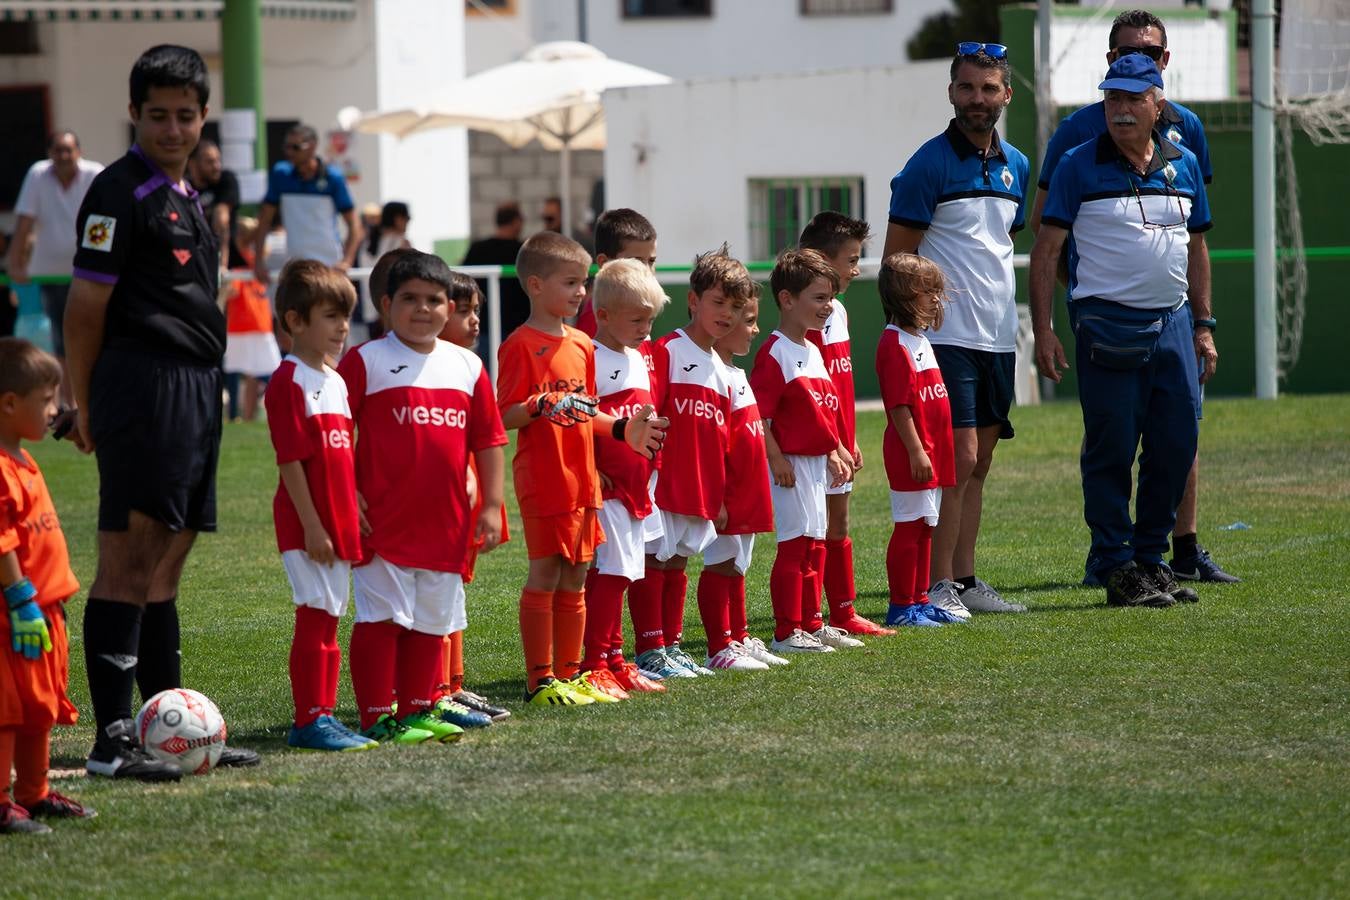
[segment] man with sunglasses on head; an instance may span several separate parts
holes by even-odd
[[[1197,542],[1198,518],[1198,454],[1188,477],[1186,491],[1177,510],[1176,532],[1173,537],[1173,569],[1181,579],[1217,582],[1236,582],[1241,580],[1224,571]],[[1075,146],[1098,137],[1107,130],[1104,103],[1100,101],[1079,109],[1061,122],[1046,148],[1030,223],[1033,231],[1038,231],[1051,177],[1064,154]],[[1114,19],[1110,30],[1106,57],[1108,64],[1130,54],[1143,54],[1155,62],[1161,74],[1170,60],[1165,26],[1161,19],[1146,10],[1134,9],[1123,12]],[[1197,158],[1206,184],[1212,181],[1212,171],[1203,124],[1193,112],[1173,100],[1166,100],[1157,125],[1158,132],[1173,144],[1191,150]],[[1089,570],[1084,580],[1086,584],[1097,584]]]
[[[1068,365],[1063,347],[1053,331],[1051,313],[1061,250],[1067,241],[1069,317],[1075,336],[1076,366],[1085,433],[1080,457],[1085,519],[1093,536],[1087,573],[1105,587],[1108,605],[1163,607],[1199,599],[1193,590],[1181,587],[1163,559],[1197,447],[1200,385],[1213,375],[1217,361],[1210,304],[1210,262],[1203,234],[1212,226],[1201,166],[1195,155],[1157,132],[1164,108],[1163,80],[1155,62],[1144,54],[1117,57],[1099,88],[1105,92],[1106,133],[1068,151],[1054,171],[1031,261],[1030,286],[1036,362],[1041,375],[1057,382]],[[1134,521],[1130,513],[1133,465],[1142,440]]]
[[[264,284],[268,284],[266,241],[278,212],[286,229],[287,259],[310,259],[345,270],[352,267],[361,242],[362,228],[344,177],[337,167],[326,164],[317,156],[318,134],[312,127],[300,124],[290,129],[285,138],[284,149],[287,160],[277,163],[269,174],[268,187],[261,206],[254,250],[256,277]],[[340,236],[338,225],[339,216],[346,225],[345,242]]]
[[[1006,46],[963,41],[952,62],[948,95],[955,114],[944,133],[924,143],[891,182],[892,193],[884,256],[899,252],[917,253],[941,267],[951,299],[942,328],[929,336],[951,403],[957,484],[942,492],[938,523],[932,535],[930,604],[958,619],[968,619],[971,612],[1021,612],[1026,607],[1008,602],[976,575],[975,552],[981,516],[983,488],[997,442],[1014,436],[1009,414],[1013,398],[1017,322],[1012,236],[1023,227],[1031,167],[1025,155],[1000,138],[995,126],[1012,97]]]

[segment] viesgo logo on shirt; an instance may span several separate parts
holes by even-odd
[[[353,445],[350,431],[344,428],[335,427],[321,430],[321,439],[325,449],[350,450]]]
[[[675,409],[678,414],[707,419],[714,421],[720,426],[725,425],[725,418],[723,412],[715,405],[704,400],[691,398],[675,398]]]
[[[921,402],[926,402],[938,399],[947,398],[948,394],[944,383],[938,383],[922,386],[919,391],[919,398]]]
[[[816,403],[832,411],[837,411],[840,407],[840,403],[837,394],[830,392],[826,393],[813,389],[809,389],[812,396]]]
[[[831,375],[847,373],[851,373],[852,369],[851,359],[848,357],[838,357],[829,361],[827,368]]]
[[[405,405],[392,410],[396,422],[400,425],[411,424],[417,426],[428,425],[464,429],[467,424],[467,410],[444,407],[429,407],[424,405],[410,406]]]

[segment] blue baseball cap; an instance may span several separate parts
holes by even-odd
[[[1106,78],[1099,86],[1099,90],[1120,90],[1137,94],[1146,92],[1153,88],[1163,89],[1163,81],[1156,63],[1146,55],[1138,53],[1132,53],[1115,59],[1108,70]]]

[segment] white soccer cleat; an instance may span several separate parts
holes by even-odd
[[[812,634],[816,639],[826,646],[837,649],[851,649],[865,646],[862,641],[850,635],[844,630],[827,624]]]
[[[973,612],[1006,613],[1026,612],[1026,606],[1008,602],[994,589],[985,582],[977,577],[975,581],[975,586],[964,591],[960,596],[960,602],[969,610]]]
[[[944,579],[933,585],[928,592],[929,599],[932,604],[953,616],[962,620],[968,620],[972,617],[970,611],[963,603],[958,593],[956,582]]]
[[[795,629],[791,635],[782,640],[774,639],[769,648],[776,653],[810,653],[833,652],[835,648],[824,644],[814,636],[799,629]]]
[[[733,643],[705,661],[705,666],[710,669],[717,670],[756,671],[769,670],[769,665],[750,656],[744,652],[740,645]]]
[[[754,659],[772,666],[782,666],[790,664],[790,660],[770,652],[762,640],[753,636],[747,636],[745,640],[741,643],[742,651]]]

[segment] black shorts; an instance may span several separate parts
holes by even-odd
[[[175,532],[185,529],[210,532],[216,530],[216,501],[215,482],[222,428],[222,376],[220,370],[105,347],[92,372],[90,395],[90,425],[100,475],[99,531],[126,531],[132,509],[159,521]]]
[[[1009,415],[1014,396],[1015,353],[973,350],[956,346],[935,344],[934,349],[950,402],[953,428],[982,428],[995,425],[1001,426],[1000,439],[1010,439],[1015,436]]]

